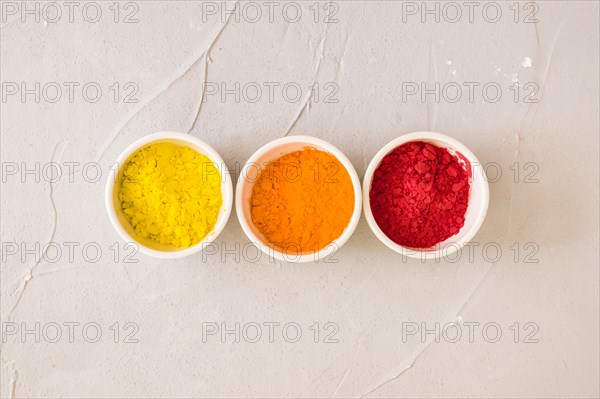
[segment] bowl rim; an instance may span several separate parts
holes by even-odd
[[[319,262],[336,252],[347,242],[354,232],[360,219],[362,207],[362,195],[361,182],[355,168],[345,154],[331,143],[313,136],[294,135],[280,138],[270,141],[253,153],[244,165],[238,178],[235,195],[235,204],[237,216],[244,232],[251,242],[266,254],[279,260],[292,263]],[[251,167],[268,152],[284,144],[306,144],[306,146],[317,146],[334,155],[346,169],[350,177],[354,193],[354,209],[348,224],[340,236],[322,249],[316,252],[300,255],[287,255],[275,249],[268,245],[255,235],[250,226],[251,221],[246,220],[243,210],[242,196],[245,185],[255,183],[247,181],[244,177],[247,171]]]
[[[373,157],[367,168],[363,180],[363,209],[365,217],[369,226],[378,239],[389,248],[396,252],[408,257],[422,259],[436,259],[453,254],[460,249],[475,236],[484,221],[489,205],[489,185],[483,167],[471,150],[457,140],[444,134],[430,131],[419,131],[405,134],[393,139],[381,148]],[[460,153],[471,163],[473,184],[475,184],[475,179],[481,180],[482,196],[482,205],[477,211],[475,224],[465,233],[462,239],[456,242],[451,246],[428,251],[405,247],[394,242],[382,231],[375,220],[371,208],[369,195],[374,173],[384,157],[394,149],[406,143],[421,140],[435,140],[440,141],[455,149]]]
[[[106,184],[105,195],[105,203],[109,219],[120,237],[127,242],[135,242],[141,253],[160,259],[173,259],[182,258],[202,251],[206,245],[214,241],[223,230],[230,216],[233,203],[233,188],[231,178],[227,166],[217,151],[207,143],[194,136],[180,132],[170,131],[161,131],[141,137],[133,142],[120,154],[115,163],[116,167],[111,167]],[[203,155],[207,156],[215,163],[221,174],[221,190],[223,201],[222,205],[225,209],[219,216],[213,230],[200,242],[190,247],[173,251],[162,251],[151,248],[139,242],[137,238],[130,235],[121,224],[118,219],[113,203],[116,177],[127,160],[134,152],[154,142],[162,141],[164,140],[176,140],[188,143],[202,149]]]

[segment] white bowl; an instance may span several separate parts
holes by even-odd
[[[482,166],[474,155],[465,145],[450,137],[439,133],[429,132],[417,132],[401,136],[393,140],[386,145],[374,156],[367,169],[363,182],[364,213],[369,226],[380,241],[393,250],[405,256],[423,259],[438,258],[450,255],[456,252],[474,237],[482,224],[488,209],[489,199],[489,186]],[[424,249],[404,247],[391,240],[380,228],[375,220],[371,210],[369,194],[374,173],[384,157],[396,148],[406,143],[415,141],[420,141],[432,144],[436,146],[448,149],[451,154],[457,155],[466,168],[467,160],[471,167],[471,171],[469,199],[465,217],[465,223],[458,233],[439,243],[433,247]]]
[[[253,244],[270,256],[283,261],[300,263],[323,260],[338,250],[350,237],[356,228],[360,217],[362,201],[360,181],[352,164],[342,152],[331,144],[323,140],[308,136],[290,136],[275,140],[265,145],[253,154],[244,166],[238,179],[236,190],[236,211],[241,225],[244,231]],[[252,222],[250,202],[253,185],[260,171],[270,162],[286,154],[304,149],[306,147],[312,147],[331,154],[337,158],[347,171],[352,182],[354,193],[354,209],[348,225],[339,237],[319,251],[307,254],[289,254],[278,251],[268,244],[263,235]]]
[[[218,236],[225,226],[230,215],[233,201],[233,189],[231,179],[227,167],[218,153],[208,144],[190,135],[176,132],[159,132],[141,138],[127,147],[119,157],[115,168],[111,168],[107,182],[105,197],[107,211],[110,221],[121,238],[128,242],[134,242],[138,244],[140,252],[158,258],[166,259],[181,258],[201,251],[204,247]],[[221,175],[221,190],[223,202],[214,228],[204,239],[197,244],[187,248],[178,248],[159,244],[149,240],[144,240],[136,237],[133,227],[121,210],[121,202],[119,201],[117,185],[122,175],[122,167],[133,153],[142,148],[157,142],[167,142],[188,147],[206,156],[213,161]]]

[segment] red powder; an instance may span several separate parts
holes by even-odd
[[[468,173],[459,163],[458,158],[450,154],[447,149],[422,142],[409,142],[398,147],[384,157],[374,174],[370,194],[371,209],[378,226],[390,239],[400,245],[415,248],[428,248],[456,234],[464,224],[464,217],[468,203],[470,186]]]

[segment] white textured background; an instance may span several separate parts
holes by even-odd
[[[4,0],[0,34],[3,95],[1,107],[2,207],[1,322],[1,397],[17,397],[402,397],[475,396],[510,397],[597,397],[599,393],[599,253],[598,249],[599,167],[599,9],[597,1],[538,1],[537,23],[523,23],[533,6],[526,3],[500,2],[501,20],[492,24],[481,15],[486,2],[478,3],[470,23],[467,5],[457,3],[463,14],[457,23],[447,21],[455,15],[439,1],[441,17],[410,15],[399,1],[334,1],[337,22],[324,23],[326,3],[319,3],[320,15],[316,24],[313,2],[300,2],[302,14],[297,23],[280,16],[285,1],[276,6],[272,22],[264,2],[257,3],[264,16],[257,22],[208,14],[200,1],[140,1],[119,3],[118,23],[110,2],[99,2],[103,14],[96,24],[84,20],[80,1],[71,23],[66,5],[58,2],[64,16],[57,22],[48,22],[12,9]],[[123,248],[104,211],[104,187],[109,167],[128,144],[145,134],[163,130],[187,131],[215,146],[234,173],[259,146],[286,134],[310,134],[330,141],[349,156],[361,178],[371,157],[388,141],[407,132],[432,129],[455,137],[471,148],[483,163],[497,163],[503,175],[491,185],[490,207],[471,260],[465,251],[457,262],[404,260],[377,241],[363,219],[349,242],[335,256],[337,263],[287,264],[263,259],[254,263],[218,255],[163,261],[136,254],[137,263],[125,263]],[[265,335],[256,343],[212,336],[202,342],[202,323],[234,325],[298,322],[303,332],[298,343],[288,343],[278,327],[272,344]],[[402,101],[406,82],[437,84],[478,82],[472,103],[465,85],[460,101],[410,96]],[[203,82],[235,88],[235,84],[278,82],[272,102],[265,91],[256,104],[243,97],[207,95],[201,105]],[[6,95],[12,84],[42,87],[50,82],[78,82],[72,103],[65,94],[53,104],[54,92],[43,93],[38,103],[33,96]],[[462,322],[463,336],[457,343],[418,334],[402,339],[408,322],[429,328],[452,321]],[[247,243],[234,212],[217,243],[231,249]],[[62,257],[53,263],[56,251],[37,262],[34,255],[6,250],[13,242],[30,249],[51,242],[62,248]],[[55,161],[62,165],[63,175],[55,184],[20,172]],[[81,169],[87,162],[98,162],[104,174],[98,183],[85,181]],[[286,101],[280,90],[285,83],[298,83],[304,91],[298,102]],[[104,90],[96,104],[83,99],[81,87],[93,81]],[[503,88],[497,103],[485,102],[481,88],[490,81]],[[95,242],[103,251],[95,264],[83,258],[82,246]],[[102,338],[94,344],[81,331],[86,322],[102,327]],[[493,322],[503,330],[497,343],[482,335],[482,325]],[[481,248],[487,244],[503,248],[497,263],[487,262]],[[335,322],[337,343],[324,343],[324,323]],[[136,343],[123,343],[127,321],[137,324]],[[135,84],[137,104],[123,102],[127,82]],[[536,104],[524,102],[528,82],[537,84]],[[534,342],[525,342],[527,322],[539,327]],[[470,343],[465,322],[480,323]],[[64,323],[79,323],[71,343]],[[40,322],[41,337],[21,333],[23,328],[34,329]],[[62,337],[53,344],[54,331],[52,322],[62,326]],[[320,322],[321,334],[316,344],[310,326]],[[80,243],[70,260],[66,242]],[[115,343],[111,326],[118,321],[121,334]],[[116,103],[109,88],[116,83],[121,89]],[[67,162],[79,163],[70,182]],[[135,10],[136,23],[122,23],[125,16]],[[306,95],[313,84],[320,88],[319,97]],[[510,87],[516,83],[522,88],[516,101]],[[337,86],[336,102],[323,101]],[[537,247],[536,264],[524,260]],[[115,243],[121,248],[117,261],[113,260]],[[233,4],[211,3],[220,11]],[[514,323],[518,323],[520,333],[515,343]],[[19,170],[15,176],[7,172],[16,164]],[[533,170],[535,182],[525,179]]]

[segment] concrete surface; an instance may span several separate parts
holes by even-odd
[[[596,1],[480,2],[402,2],[360,1],[253,3],[183,1],[79,2],[1,2],[1,152],[2,158],[1,397],[599,397],[599,147],[599,5]],[[188,132],[214,145],[234,174],[258,147],[283,135],[305,134],[327,139],[346,153],[362,178],[370,158],[390,139],[412,131],[433,130],[451,135],[467,145],[486,166],[490,180],[490,210],[474,244],[452,259],[424,262],[400,257],[378,242],[363,219],[350,241],[330,260],[300,265],[271,261],[250,248],[234,213],[212,252],[172,261],[156,260],[140,254],[117,237],[104,210],[104,189],[109,168],[129,142],[161,129]]]

